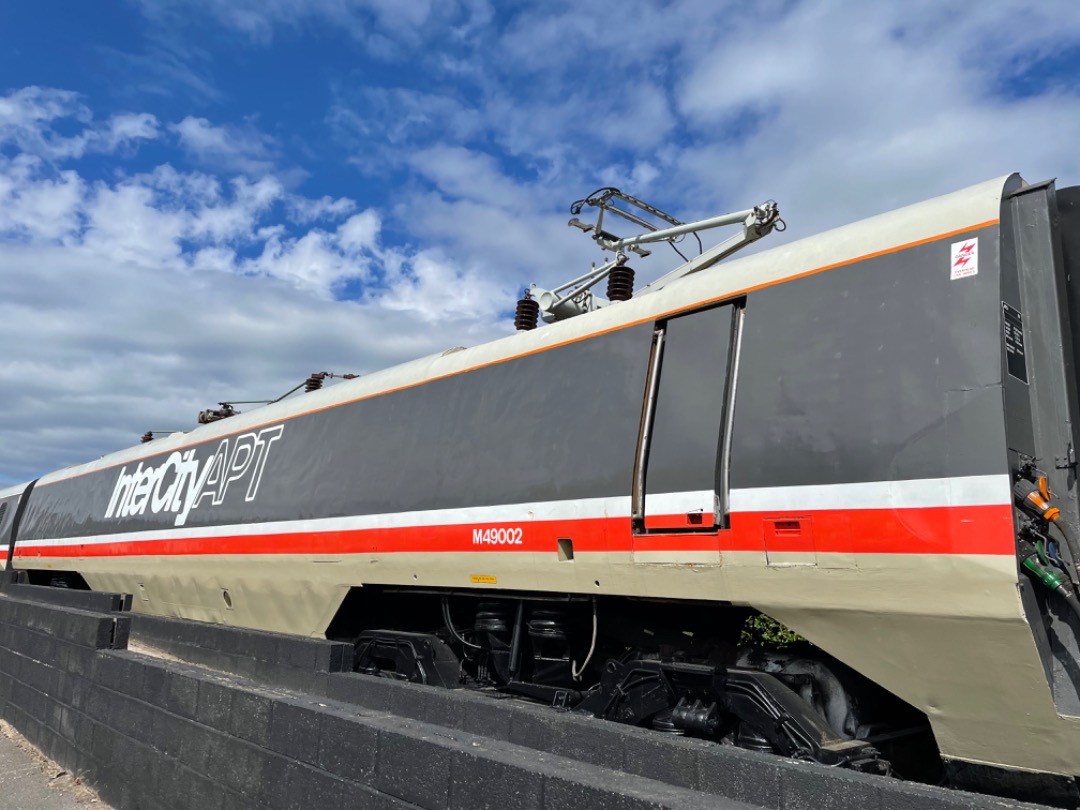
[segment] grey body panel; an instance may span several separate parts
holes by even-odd
[[[185,526],[207,526],[624,495],[629,493],[652,325],[639,325],[539,353],[287,420],[279,437],[268,448],[257,495],[249,502],[247,477],[226,488],[222,502],[211,508],[208,500],[190,512]],[[40,486],[31,500],[20,538],[59,538],[168,529],[175,523],[172,512],[105,519],[121,468],[113,468]],[[223,442],[217,438],[196,447],[196,458],[206,460]],[[167,453],[146,458],[146,465],[158,466],[166,461]]]
[[[1000,387],[998,270],[996,251],[997,227],[987,227],[788,282],[748,295],[736,403],[731,464],[733,488],[831,484],[993,474],[1007,472]],[[983,245],[977,276],[950,281],[950,244],[977,235]]]

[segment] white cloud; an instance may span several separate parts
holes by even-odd
[[[75,171],[45,172],[42,159],[26,154],[21,154],[9,160],[0,156],[0,234],[19,240],[62,240],[78,230],[81,202],[85,193],[85,184]]]
[[[496,323],[500,313],[505,311],[515,298],[515,289],[508,285],[495,285],[481,272],[474,269],[464,270],[432,251],[422,251],[389,279],[389,289],[378,298],[380,304],[387,309],[417,316],[426,324],[437,324],[466,318],[474,322],[473,334],[491,335],[492,331],[488,325]]]
[[[633,189],[636,197],[647,193],[653,186],[654,182],[662,176],[662,170],[649,160],[638,160],[631,166],[620,164],[612,164],[599,171],[599,178],[603,185],[626,189]]]
[[[335,219],[353,212],[356,206],[355,202],[347,198],[331,198],[328,194],[318,199],[312,199],[295,196],[290,197],[286,202],[290,210],[292,220],[300,224],[305,224],[323,219]]]
[[[327,117],[329,123],[347,136],[357,135],[385,142],[387,146],[406,146],[416,137],[423,139],[435,129],[444,137],[458,141],[466,140],[480,132],[485,124],[480,112],[453,96],[399,87],[367,87],[356,89],[338,89],[339,98],[332,107]]]
[[[192,159],[201,165],[229,172],[238,172],[250,175],[263,175],[273,170],[276,147],[273,139],[251,126],[215,126],[206,119],[189,116],[170,128],[178,137],[181,146]]]
[[[288,281],[299,289],[330,299],[344,281],[370,279],[370,259],[360,252],[342,251],[336,233],[313,230],[298,237],[286,237],[273,233],[265,242],[262,253],[258,257],[242,262],[242,268],[249,273],[258,273]]]
[[[94,122],[89,110],[79,99],[79,95],[71,91],[29,86],[0,99],[0,147],[13,146],[22,153],[52,160],[79,158],[88,153],[98,152],[111,153],[121,148],[159,137],[157,118],[149,114],[119,114],[104,122]],[[58,133],[50,126],[60,119],[70,119],[84,126],[78,134],[67,136]]]
[[[410,166],[421,176],[429,180],[449,197],[477,202],[488,203],[515,210],[527,205],[529,192],[521,183],[512,179],[500,170],[494,158],[489,155],[459,147],[443,145],[438,145],[415,153],[409,159]]]
[[[159,30],[149,32],[144,43],[130,50],[99,44],[91,49],[109,80],[114,91],[130,98],[144,99],[148,95],[160,100],[179,95],[195,99],[201,103],[222,101],[223,94],[216,84],[210,70],[212,64],[210,55],[200,42],[185,42],[181,32],[177,26],[162,26]]]
[[[82,155],[86,136],[64,137],[53,133],[47,126],[58,119],[70,117],[84,124],[88,123],[91,117],[88,109],[78,101],[78,94],[71,92],[33,86],[21,89],[0,100],[0,145],[12,144],[23,153],[51,158]]]
[[[370,209],[353,216],[339,226],[336,235],[338,245],[344,250],[350,253],[357,253],[364,250],[373,251],[377,248],[378,237],[381,227],[381,221],[378,213]]]
[[[158,137],[159,132],[158,123],[156,117],[147,113],[123,114],[112,116],[108,122],[104,137],[105,151],[111,151],[130,142],[142,140],[152,140]]]
[[[402,45],[416,46],[436,24],[453,26],[459,38],[491,15],[488,3],[475,0],[440,2],[433,0],[412,0],[404,3],[397,0],[134,0],[145,16],[166,28],[190,24],[192,16],[209,17],[224,27],[242,34],[252,42],[265,45],[271,43],[279,30],[294,31],[307,27],[322,26],[345,31],[364,44],[370,54],[392,58],[403,56]]]
[[[179,242],[185,231],[185,214],[155,208],[155,194],[152,188],[137,182],[131,182],[112,186],[97,183],[84,205],[87,226],[81,240],[91,250],[124,262],[141,262],[151,265],[174,266],[182,253]]]

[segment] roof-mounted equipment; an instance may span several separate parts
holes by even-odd
[[[233,407],[242,404],[266,405],[279,402],[302,388],[308,393],[322,389],[324,380],[336,378],[347,380],[357,379],[360,375],[353,373],[340,374],[324,371],[313,373],[303,381],[277,398],[269,400],[259,400],[220,402],[218,409],[208,409],[200,412],[197,417],[199,424],[207,424],[237,415],[242,412]]]
[[[666,242],[683,258],[684,263],[641,290],[639,294],[658,290],[675,280],[711,267],[746,246],[775,230],[782,231],[785,227],[776,202],[770,200],[752,208],[689,223],[685,223],[654,207],[613,187],[605,187],[572,204],[569,226],[580,229],[605,251],[615,253],[615,258],[550,291],[533,284],[518,303],[514,326],[520,331],[536,328],[536,314],[549,323],[589,312],[633,297],[634,270],[627,265],[627,251],[643,258],[652,254],[642,245]],[[729,225],[741,225],[740,231],[707,251],[701,248],[700,231]],[[616,215],[645,230],[635,236],[622,238],[604,229],[605,214]],[[686,234],[694,234],[699,246],[699,256],[689,260],[675,245]],[[591,224],[580,220],[578,216],[586,205],[597,208],[597,221]],[[597,298],[591,289],[604,278],[608,279],[607,300]],[[629,209],[615,204],[621,200]],[[671,227],[661,227],[657,222],[666,224]]]

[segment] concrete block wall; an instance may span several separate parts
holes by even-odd
[[[201,810],[331,808],[587,810],[591,808],[700,808],[792,810],[814,807],[948,810],[1001,808],[999,800],[797,763],[694,740],[658,734],[464,690],[450,691],[353,674],[348,646],[120,613],[78,610],[79,597],[66,595],[64,607],[31,600],[48,594],[9,589],[0,594],[0,714],[64,767],[80,775],[118,810]],[[187,663],[126,650],[129,634],[142,644],[169,652]]]
[[[323,744],[331,770],[319,767],[320,738],[311,741],[292,728],[293,713],[302,705],[203,669],[125,651],[130,616],[116,613],[101,614],[21,600],[6,594],[0,596],[0,715],[50,757],[97,789],[104,800],[119,810],[231,810],[235,808],[265,808],[269,810],[316,807],[414,808],[413,804],[347,778],[349,770],[328,756],[334,746]],[[304,751],[306,763],[289,754]],[[314,716],[315,707],[309,706],[307,720]]]
[[[244,630],[218,625],[138,614],[132,614],[131,637],[133,642],[194,664],[249,678],[259,682],[316,695],[327,695],[329,673],[351,672],[353,668],[353,649],[351,644],[264,632]]]
[[[53,587],[31,585],[17,580],[12,579],[0,586],[8,595],[21,600],[35,601],[60,607],[67,607],[96,612],[130,611],[132,600],[131,594],[119,594]],[[6,572],[8,576],[16,572]]]
[[[372,808],[376,810],[510,808],[541,810],[619,806],[627,808],[751,808],[639,777],[616,773],[523,746],[494,742],[485,736],[256,683],[249,679],[125,650],[130,615],[98,614],[0,595],[0,714],[59,764],[79,775],[118,810],[298,810],[309,808]]]

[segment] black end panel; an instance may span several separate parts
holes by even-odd
[[[1058,190],[1056,195],[1059,221],[1059,228],[1066,293],[1070,320],[1074,321],[1080,318],[1080,187],[1075,186]],[[1073,358],[1080,358],[1080,329],[1074,327],[1072,337]]]
[[[1056,504],[1073,526],[1080,522],[1080,500],[1078,496],[1075,455],[1077,443],[1077,392],[1073,335],[1055,190],[1053,182],[1025,187],[1004,200],[1002,215],[1002,256],[1016,273],[1003,273],[1002,366],[1006,384],[1006,403],[1010,413],[1014,405],[1023,413],[1021,399],[1027,399],[1031,417],[1031,444],[1028,452],[1010,435],[1010,448],[1033,455],[1036,465],[1048,475],[1051,490],[1057,495]],[[1027,380],[1016,370],[1017,348],[1023,355]],[[1022,324],[1022,345],[1010,339],[1018,323]]]
[[[29,483],[19,498],[18,503],[14,510],[14,514],[11,522],[5,566],[5,570],[11,569],[12,565],[12,560],[17,537],[24,513],[31,494],[38,479]],[[11,509],[10,503],[8,508]]]
[[[1009,452],[1010,470],[1018,469],[1022,464],[1021,459],[1033,459],[1036,454],[1029,383],[1007,373],[1006,348],[1003,344],[999,349],[1001,359],[1006,425],[1006,435]],[[1021,298],[1018,250],[1016,246],[1017,237],[1011,195],[1017,193],[1015,187],[1002,203],[1000,230],[1000,285],[1001,329],[1003,334],[1005,326],[1005,307],[1022,315],[1024,311]],[[1003,338],[999,337],[997,343],[1002,344]]]
[[[1003,200],[1001,221],[1002,313],[1001,359],[1006,407],[1006,425],[1012,470],[1030,462],[1047,475],[1055,503],[1069,525],[1080,526],[1080,489],[1077,482],[1078,396],[1076,365],[1080,329],[1073,324],[1074,303],[1080,291],[1067,263],[1080,261],[1080,213],[1076,188],[1061,194],[1067,214],[1060,216],[1054,183],[1048,182],[1020,188]],[[1080,634],[1071,613],[1058,596],[1038,586],[1022,602],[1043,661],[1058,711],[1064,714],[1080,714]],[[1063,558],[1070,554],[1066,544],[1060,544]]]
[[[5,559],[5,571],[11,559],[13,544],[11,528],[14,520],[14,515],[18,505],[19,497],[11,497],[0,499],[0,544],[8,549]]]

